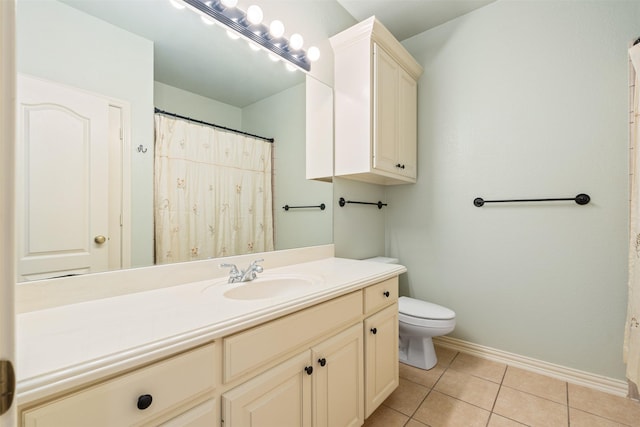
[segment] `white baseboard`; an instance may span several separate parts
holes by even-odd
[[[627,384],[625,381],[614,379],[591,373],[574,369],[527,357],[480,345],[454,338],[443,336],[433,338],[434,344],[457,351],[465,353],[485,359],[508,364],[508,365],[555,378],[574,384],[598,390],[620,396],[626,397],[628,392]]]

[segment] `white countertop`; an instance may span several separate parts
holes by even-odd
[[[17,404],[23,404],[64,390],[192,347],[381,281],[398,275],[406,271],[404,266],[335,258],[319,260],[265,270],[259,277],[302,275],[315,278],[318,283],[310,286],[301,287],[300,292],[280,297],[249,300],[229,299],[222,295],[225,291],[245,284],[229,284],[218,278],[186,284],[22,313],[17,316]]]

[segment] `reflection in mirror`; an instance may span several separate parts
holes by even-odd
[[[102,100],[101,109],[108,111],[106,121],[107,137],[117,141],[107,156],[92,160],[91,167],[70,167],[79,150],[66,151],[58,144],[67,134],[43,133],[57,139],[38,149],[39,163],[30,158],[25,164],[25,150],[18,145],[18,170],[33,181],[32,185],[20,178],[18,191],[25,197],[18,203],[19,239],[17,259],[32,261],[34,252],[43,258],[32,264],[46,264],[22,271],[19,281],[113,269],[152,265],[156,258],[154,246],[154,106],[166,111],[275,139],[273,150],[273,246],[276,250],[331,243],[332,239],[332,184],[305,180],[305,75],[299,72],[291,73],[280,63],[273,63],[261,52],[253,52],[246,46],[228,38],[222,29],[203,25],[197,15],[174,10],[168,1],[153,2],[154,8],[141,1],[19,0],[17,10],[17,64],[21,78],[52,85],[54,94],[61,88]],[[37,182],[40,193],[48,196],[38,210],[39,226],[51,230],[50,241],[58,241],[67,234],[62,227],[46,227],[50,222],[82,217],[69,206],[81,197],[106,200],[108,214],[103,213],[111,223],[107,232],[91,228],[97,222],[86,220],[81,241],[55,252],[47,245],[33,243],[32,204],[32,188]],[[74,258],[94,247],[107,248],[110,254],[102,267],[95,269],[81,263],[79,267],[62,260],[61,252]],[[101,174],[108,182],[94,191],[87,188],[88,177],[96,163],[111,170]],[[329,209],[284,211],[283,205],[316,205],[324,202]],[[57,116],[73,124],[72,110],[59,109],[46,120],[59,123]],[[27,100],[29,91],[19,89],[19,97],[25,96],[22,108],[39,104],[37,99]],[[36,141],[39,132],[20,126]],[[42,113],[31,108],[31,124]],[[88,144],[80,131],[78,144]],[[116,167],[108,163],[119,155]],[[223,255],[215,252],[207,257]],[[69,125],[63,129],[76,129]]]

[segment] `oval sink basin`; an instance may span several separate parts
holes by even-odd
[[[294,295],[306,292],[312,286],[320,282],[316,279],[304,276],[276,276],[272,277],[259,277],[253,281],[235,284],[234,287],[223,293],[224,297],[235,299],[247,300],[271,298]]]

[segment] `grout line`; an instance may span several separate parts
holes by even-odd
[[[501,381],[500,381],[498,390],[494,399],[494,401],[492,407],[490,411],[490,416],[487,422],[487,427],[488,427],[489,424],[494,413],[496,403],[501,390],[503,385],[504,379],[506,376],[507,371],[509,367],[508,365],[507,365],[502,376]]]

